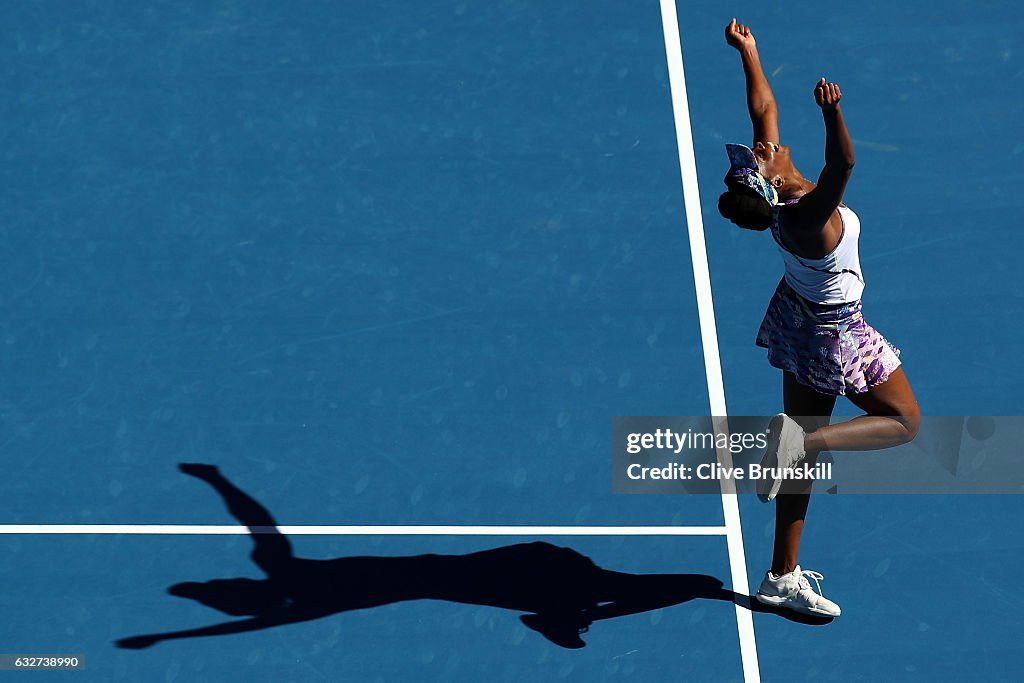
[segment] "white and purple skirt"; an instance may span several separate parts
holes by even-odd
[[[797,381],[826,395],[841,395],[864,392],[885,382],[900,365],[899,350],[863,320],[861,301],[837,305],[815,304],[798,295],[783,279],[776,289],[757,335],[756,344],[767,349],[769,364],[794,375]]]

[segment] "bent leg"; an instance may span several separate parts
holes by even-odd
[[[916,437],[920,423],[920,410],[902,367],[893,372],[887,381],[860,394],[848,394],[847,398],[867,414],[844,423],[829,426],[807,435],[804,446],[808,450],[841,450],[846,451],[879,450],[907,443]]]

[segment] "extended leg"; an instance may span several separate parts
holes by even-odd
[[[776,527],[771,571],[778,576],[793,571],[796,566],[804,521],[810,497],[812,480],[794,480],[785,481],[776,500]],[[822,394],[797,382],[792,373],[784,373],[783,386],[785,412],[798,422],[808,435],[808,439],[820,429],[826,429],[837,397]],[[806,461],[811,467],[815,463],[819,450],[807,447]]]

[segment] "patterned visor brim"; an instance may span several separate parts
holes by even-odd
[[[751,149],[742,145],[732,144],[727,144],[726,149],[730,159],[730,168],[724,180],[727,185],[738,185],[749,188],[774,207],[779,204],[778,190],[760,173],[756,158]]]

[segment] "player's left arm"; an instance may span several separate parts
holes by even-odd
[[[841,235],[841,220],[834,213],[841,202],[855,163],[853,143],[844,120],[840,104],[842,94],[838,84],[827,82],[823,76],[815,86],[814,95],[816,103],[821,109],[826,132],[825,163],[815,188],[802,197],[794,209],[794,220],[789,223],[797,229],[816,232],[826,229],[831,222]]]
[[[234,634],[259,630],[296,622],[310,620],[323,616],[318,614],[299,617],[287,617],[279,615],[259,616],[196,628],[170,632],[137,636],[126,638],[116,641],[117,646],[124,649],[145,649],[163,641],[199,637],[203,637]]]

